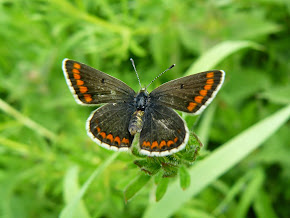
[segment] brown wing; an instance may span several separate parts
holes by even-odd
[[[152,156],[165,156],[170,155],[184,149],[188,141],[189,136],[189,132],[185,122],[175,111],[170,108],[160,105],[154,103],[149,106],[145,112],[144,123],[142,130],[140,134],[139,142],[140,148],[140,153],[145,155]]]
[[[131,146],[134,137],[129,133],[128,129],[130,118],[134,110],[134,106],[126,103],[109,103],[93,111],[87,121],[87,130],[88,134],[92,139],[94,141],[101,146],[107,149],[118,151],[127,151]]]
[[[102,103],[114,103],[127,101],[134,99],[135,91],[128,86],[122,81],[100,71],[79,62],[67,59],[64,59],[62,68],[68,85],[78,104],[82,104],[89,105],[94,105]]]
[[[219,90],[224,80],[225,72],[221,70],[213,70],[211,71],[207,71],[170,81],[160,86],[154,90],[150,94],[150,98],[154,101],[172,108],[178,110],[190,113],[197,114],[201,113],[206,107],[213,99]]]

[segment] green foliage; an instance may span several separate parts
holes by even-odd
[[[245,217],[249,216],[264,217],[290,217],[288,206],[290,191],[289,105],[290,76],[289,53],[289,1],[284,0],[234,1],[141,1],[85,0],[17,1],[5,0],[0,2],[0,157],[0,217],[138,217]],[[226,73],[225,83],[215,99],[200,117],[183,116],[187,122],[190,132],[196,132],[204,146],[199,152],[199,144],[193,133],[185,150],[169,157],[151,158],[138,155],[136,149],[132,153],[118,153],[101,148],[88,138],[85,129],[85,122],[93,108],[79,106],[75,102],[64,80],[60,62],[65,58],[74,59],[101,70],[124,81],[137,91],[139,86],[130,62],[129,57],[134,58],[143,85],[147,84],[162,71],[175,62],[176,66],[149,86],[150,91],[162,83],[182,76],[212,69],[223,69]],[[195,160],[197,152],[201,155]]]
[[[164,177],[175,177],[177,174],[180,167],[185,166],[191,166],[195,160],[202,145],[197,136],[193,133],[191,133],[191,136],[187,145],[185,149],[179,152],[169,156],[159,157],[150,157],[142,156],[147,159],[139,159],[134,161],[135,164],[144,172],[151,176],[161,172],[163,178]],[[136,156],[143,157],[134,152],[136,152],[136,151],[133,152]]]
[[[179,168],[179,173],[180,185],[183,190],[187,189],[190,185],[190,176],[187,170],[184,166],[183,166]]]
[[[151,178],[150,176],[143,174],[142,174],[133,181],[126,187],[126,188],[124,192],[125,201],[127,202],[129,200],[137,194],[146,184]]]
[[[157,185],[156,194],[156,200],[157,202],[162,199],[162,198],[166,192],[168,186],[169,180],[167,177],[163,177],[165,178],[161,178]]]

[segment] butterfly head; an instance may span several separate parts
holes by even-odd
[[[144,111],[148,104],[149,100],[149,95],[148,91],[144,88],[142,88],[137,94],[134,100],[134,104],[137,110],[139,110]]]

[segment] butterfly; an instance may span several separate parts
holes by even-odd
[[[131,149],[132,143],[136,134],[140,132],[139,139],[139,152],[144,155],[151,156],[166,156],[177,152],[185,148],[189,138],[189,131],[185,122],[174,110],[185,112],[196,115],[201,113],[214,98],[221,87],[225,77],[225,72],[222,70],[213,70],[191,75],[173,80],[163,84],[155,89],[150,94],[144,87],[138,92],[136,92],[122,81],[107,74],[84,64],[70,59],[64,59],[62,67],[67,84],[77,103],[82,105],[93,106],[103,104],[104,105],[93,111],[86,122],[86,127],[88,135],[98,144],[107,149],[118,151],[127,151]],[[136,72],[135,65],[133,65]]]

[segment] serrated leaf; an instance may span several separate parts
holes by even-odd
[[[153,158],[147,158],[144,160],[135,160],[134,163],[135,164],[143,171],[150,175],[155,175],[158,171],[159,173],[159,171],[161,167],[160,163]]]
[[[151,177],[151,176],[146,175],[143,173],[132,182],[127,186],[124,192],[125,202],[126,200],[126,202],[134,197],[149,181]]]
[[[157,186],[156,193],[156,201],[157,201],[161,200],[164,195],[166,192],[168,185],[169,179],[167,178],[162,178],[158,184]]]
[[[190,176],[186,168],[184,167],[186,166],[181,166],[179,169],[179,173],[180,185],[183,190],[187,189],[189,187],[190,183]]]
[[[163,177],[173,177],[177,175],[178,171],[178,166],[170,163],[163,163],[162,166],[162,168],[164,171]]]

